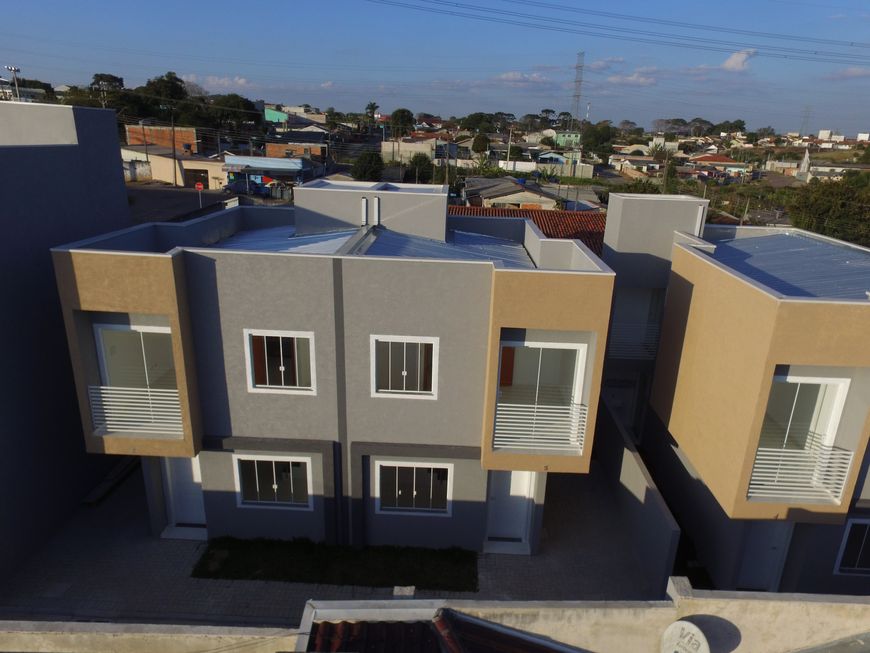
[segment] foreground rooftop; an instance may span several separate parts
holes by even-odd
[[[870,250],[799,230],[752,228],[707,228],[703,237],[714,244],[705,254],[718,263],[775,293],[787,297],[820,298],[846,300],[868,300],[870,289]]]

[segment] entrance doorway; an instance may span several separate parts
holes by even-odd
[[[487,538],[484,548],[485,552],[496,553],[530,554],[529,537],[532,519],[536,473],[525,471],[491,471],[488,478],[487,509]]]
[[[168,525],[163,534],[164,537],[178,539],[207,539],[206,522],[200,468],[198,457],[192,458],[163,458],[164,487]]]

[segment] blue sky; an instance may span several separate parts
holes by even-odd
[[[322,2],[282,1],[247,5],[235,2],[188,3],[155,1],[147,4],[97,1],[73,2],[7,3],[0,28],[0,58],[23,69],[21,74],[58,84],[86,83],[95,71],[118,74],[132,87],[170,69],[214,92],[238,92],[253,99],[359,111],[372,99],[386,112],[401,107],[449,116],[500,110],[520,115],[544,109],[571,110],[576,52],[585,50],[582,113],[591,102],[590,119],[632,120],[646,127],[656,117],[703,117],[714,121],[743,118],[751,129],[770,124],[782,131],[799,129],[809,110],[808,129],[831,128],[851,136],[870,127],[870,4],[865,0],[732,0],[728,3],[555,0],[527,4],[502,0],[464,0],[486,11],[490,20],[483,21],[357,0]],[[866,43],[860,47],[767,39],[759,35],[695,29],[562,11],[556,7],[592,10],[750,31]],[[673,47],[641,42],[636,32],[622,32],[624,39],[536,29],[520,15],[524,13],[557,28],[580,29],[591,24],[674,36],[684,45]],[[770,46],[823,50],[846,54],[840,63],[789,60],[764,56]],[[447,10],[446,6],[418,0],[400,0],[404,4]],[[721,52],[689,48],[690,43],[721,48]],[[492,22],[492,18],[510,19],[523,25]]]

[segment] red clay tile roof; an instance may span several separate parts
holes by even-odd
[[[532,219],[547,238],[564,238],[580,240],[595,253],[600,256],[602,252],[605,223],[605,213],[601,211],[569,211],[497,208],[493,207],[474,207],[449,205],[447,215],[456,216],[485,217],[510,217]]]

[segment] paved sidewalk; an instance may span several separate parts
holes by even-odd
[[[138,470],[98,507],[82,507],[58,533],[22,565],[18,573],[0,586],[0,618],[238,625],[297,626],[307,599],[334,600],[375,599],[391,597],[392,589],[255,581],[231,581],[191,578],[189,573],[203,551],[205,543],[155,538],[149,535],[142,475]],[[645,578],[619,528],[618,517],[608,496],[589,476],[550,475],[541,550],[535,557],[481,554],[479,566],[480,592],[474,593],[417,592],[418,598],[542,600],[616,600],[653,598],[641,579]]]

